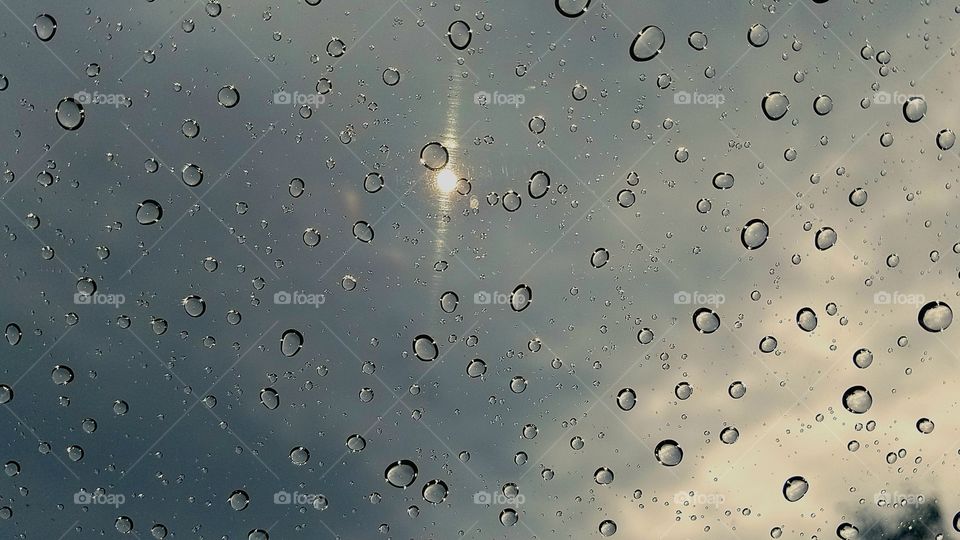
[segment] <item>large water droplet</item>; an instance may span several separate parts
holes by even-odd
[[[636,61],[647,61],[657,56],[661,51],[665,43],[665,34],[660,28],[654,25],[650,25],[641,30],[632,42],[629,53],[632,59]]]
[[[668,439],[659,442],[654,451],[657,461],[663,465],[670,467],[678,465],[682,460],[683,452],[677,442],[673,440]]]
[[[287,357],[293,357],[300,351],[303,345],[304,341],[303,335],[297,329],[288,329],[282,333],[280,344],[280,349],[282,354]]]
[[[842,397],[842,401],[845,408],[850,412],[857,414],[862,414],[867,412],[872,405],[872,397],[869,391],[864,386],[853,386],[846,390]]]
[[[389,465],[385,470],[384,475],[386,481],[392,486],[405,489],[414,483],[418,475],[418,467],[410,460],[403,459]]]
[[[782,489],[783,494],[786,500],[790,502],[797,502],[806,494],[809,489],[809,484],[806,479],[800,476],[794,476],[788,479],[787,479]]]
[[[952,321],[952,309],[946,303],[938,301],[932,301],[922,306],[918,314],[918,322],[923,329],[929,332],[941,332],[948,328]]]

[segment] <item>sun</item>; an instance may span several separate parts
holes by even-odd
[[[438,171],[434,179],[435,186],[438,191],[442,193],[450,193],[456,188],[458,181],[457,175],[450,169],[445,168]]]

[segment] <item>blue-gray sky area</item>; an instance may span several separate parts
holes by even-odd
[[[960,9],[947,2],[768,0],[462,0],[104,1],[0,0],[0,263],[4,360],[0,369],[0,538],[65,540],[93,538],[299,539],[792,538],[960,538],[960,498],[953,485],[960,456],[958,327],[951,326],[960,270],[956,75]]]

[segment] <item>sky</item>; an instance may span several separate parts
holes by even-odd
[[[4,355],[1,371],[0,534],[12,538],[172,538],[273,540],[304,538],[909,538],[960,537],[960,501],[952,485],[960,455],[957,340],[951,306],[957,306],[960,238],[955,217],[959,147],[953,146],[958,8],[945,2],[632,0],[208,2],[204,0],[72,3],[0,0],[0,142]]]

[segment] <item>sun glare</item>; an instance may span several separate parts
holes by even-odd
[[[438,171],[434,179],[437,190],[443,193],[450,193],[455,189],[458,181],[457,175],[450,169],[445,168],[439,171]]]

